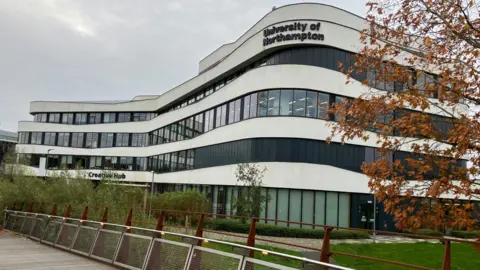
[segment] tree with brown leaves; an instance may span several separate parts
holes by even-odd
[[[361,166],[362,170],[370,178],[369,186],[379,200],[384,203],[386,211],[395,216],[398,228],[411,230],[426,228],[438,230],[455,229],[478,230],[480,223],[478,209],[480,197],[479,171],[480,167],[480,87],[480,29],[479,8],[474,1],[448,0],[385,0],[367,3],[369,28],[360,32],[360,39],[363,46],[355,60],[355,64],[345,69],[349,83],[353,74],[364,74],[364,94],[358,98],[334,104],[330,111],[340,116],[337,123],[332,124],[332,136],[340,136],[343,142],[356,138],[367,140],[374,138],[378,146],[375,161]]]

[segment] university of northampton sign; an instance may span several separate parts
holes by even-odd
[[[305,41],[306,40],[313,40],[324,41],[324,35],[316,32],[319,32],[321,24],[320,22],[310,23],[306,23],[296,22],[277,26],[273,26],[264,30],[263,46],[267,46],[276,43],[293,40]],[[294,31],[296,33],[290,33]]]

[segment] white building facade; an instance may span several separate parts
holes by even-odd
[[[353,64],[351,58],[362,46],[359,41],[359,31],[368,26],[364,19],[335,7],[318,4],[294,4],[272,10],[234,42],[222,46],[199,62],[199,75],[159,96],[138,96],[127,102],[74,102],[36,101],[31,103],[30,111],[35,120],[20,122],[18,151],[30,156],[30,169],[38,176],[55,173],[60,167],[65,167],[73,173],[80,167],[91,180],[100,180],[106,173],[121,181],[132,183],[147,183],[153,180],[157,191],[196,189],[207,194],[213,203],[213,212],[233,215],[232,201],[238,191],[234,172],[238,163],[254,163],[267,168],[264,179],[265,193],[270,196],[261,217],[311,223],[368,228],[372,227],[374,217],[373,198],[368,187],[368,179],[360,170],[361,163],[374,160],[376,143],[374,136],[369,141],[353,140],[342,146],[335,137],[329,145],[325,140],[330,134],[328,123],[334,123],[335,116],[326,114],[328,106],[344,98],[356,98],[369,89],[361,84],[367,75],[354,75],[351,83],[345,84],[346,76],[337,69],[339,60],[346,66]],[[392,229],[394,224],[379,204],[377,229]],[[381,91],[395,90],[393,85],[375,85]],[[395,159],[401,159],[406,153],[393,153]]]

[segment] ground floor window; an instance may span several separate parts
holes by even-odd
[[[282,222],[280,220],[305,223],[338,226],[350,227],[350,194],[348,193],[294,189],[274,188],[263,188],[263,194],[268,195],[268,200],[265,204],[261,213],[260,217],[274,220],[262,220],[258,222],[264,223],[280,225],[299,228],[304,228],[313,229],[314,225],[307,225]],[[236,215],[235,203],[235,199],[241,191],[239,187],[233,186],[170,184],[160,184],[157,189],[161,192],[196,190],[203,193],[212,203],[211,213],[230,215]]]

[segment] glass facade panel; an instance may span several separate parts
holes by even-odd
[[[269,116],[274,116],[279,115],[280,103],[280,90],[271,90],[269,91],[268,92],[268,110],[267,112]]]
[[[322,93],[318,93],[318,115],[317,117],[321,119],[327,119],[328,115],[329,103],[329,94]]]
[[[225,125],[226,124],[227,110],[227,104],[220,106],[216,108],[216,120],[215,127],[220,127]]]
[[[63,113],[62,116],[62,124],[73,124],[74,114],[72,113]]]
[[[237,99],[235,102],[235,111],[234,122],[239,122],[241,119],[241,99]]]
[[[321,191],[316,191],[315,194],[315,218],[314,223],[317,224],[325,224],[325,192]]]
[[[244,97],[244,104],[243,119],[249,119],[250,117],[250,95]]]
[[[304,190],[302,196],[302,222],[305,223],[314,223],[314,218],[313,220],[314,214],[314,191],[310,191]],[[306,225],[302,225],[302,228],[306,228],[310,229],[314,227],[312,226]]]
[[[261,210],[260,217],[262,218],[266,218],[266,202],[262,202],[261,206]],[[266,188],[262,188],[261,191],[262,196],[267,196],[267,190]],[[265,220],[261,220],[258,222],[262,223],[265,223]]]
[[[338,226],[346,227],[350,227],[350,222],[349,218],[350,214],[350,194],[346,193],[339,193],[339,209],[338,214],[339,216],[338,220],[339,220]]]
[[[282,90],[281,92],[280,111],[280,115],[288,116],[293,114],[293,90]]]
[[[306,116],[309,117],[317,117],[317,108],[318,104],[317,99],[318,93],[316,92],[311,91],[307,91],[306,104]]]
[[[277,189],[275,188],[268,188],[268,195],[267,200],[268,198],[267,207],[267,218],[272,219],[276,219],[277,199]],[[267,221],[267,223],[271,224],[275,224],[275,222],[273,221]]]
[[[302,191],[300,190],[290,190],[290,195],[289,216],[289,220],[292,221],[297,222],[301,222],[301,211],[302,213],[301,204],[302,200],[301,195],[302,197]],[[298,224],[294,224],[290,223],[288,227],[300,227],[300,225]]]
[[[306,91],[304,90],[295,90],[294,92],[293,111],[293,115],[296,116],[305,116],[305,112],[306,96]]]
[[[259,92],[257,97],[258,99],[258,107],[257,105],[258,115],[259,117],[266,116],[267,116],[268,95],[268,91],[262,91],[264,92]]]
[[[89,113],[89,124],[97,124],[101,123],[102,119],[101,121],[101,113]]]
[[[277,211],[277,219],[280,220],[288,220],[289,200],[289,190],[287,189],[278,189],[278,199],[277,206],[278,204]],[[286,225],[288,224],[279,222],[278,225],[279,225],[288,226]]]
[[[334,192],[327,192],[326,197],[327,204],[326,205],[326,225],[337,226],[338,218],[338,193]]]
[[[257,93],[254,93],[250,95],[250,118],[256,117],[257,115],[257,100],[258,96]]]

